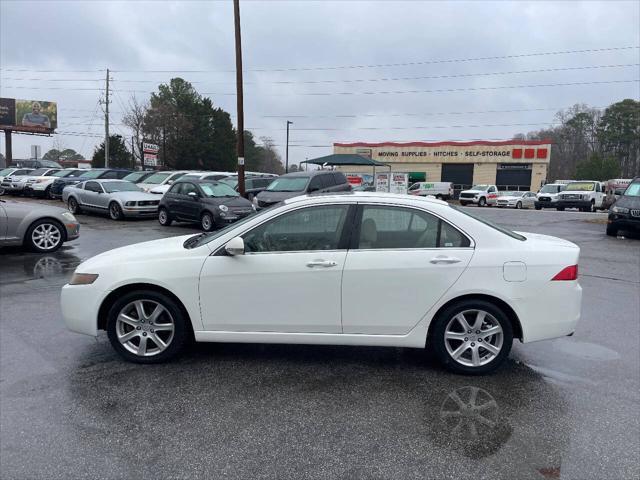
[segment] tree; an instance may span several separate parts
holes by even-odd
[[[137,157],[140,164],[143,163],[141,149],[140,151],[140,146],[143,140],[144,122],[148,107],[148,103],[139,101],[134,94],[129,101],[128,109],[123,117],[123,123],[132,130],[136,146],[131,153],[134,157],[136,156],[135,149],[138,148],[138,153]]]
[[[603,147],[603,151],[612,155],[619,163],[622,175],[630,178],[640,173],[640,102],[630,99],[626,99],[609,106],[605,111],[598,125],[598,137]]]
[[[111,135],[109,138],[109,161],[108,166],[111,168],[131,168],[130,152],[127,149],[125,141],[121,135]],[[105,162],[104,141],[94,150],[92,161],[92,167],[97,168],[105,167]]]
[[[621,171],[619,162],[612,156],[605,156],[597,153],[592,155],[589,159],[578,163],[576,170],[576,179],[593,180],[598,180],[603,181],[618,177]]]
[[[55,162],[64,161],[73,161],[84,160],[84,156],[71,149],[59,150],[55,148],[52,148],[43,155],[43,159],[48,160],[57,161]]]
[[[266,137],[260,137],[261,145],[256,144],[253,134],[246,130],[244,135],[245,145],[245,166],[247,171],[255,171],[267,173],[273,173],[280,174],[284,173],[284,168],[279,155],[275,148],[272,138]]]

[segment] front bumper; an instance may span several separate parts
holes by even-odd
[[[536,199],[534,202],[536,208],[555,208],[557,205],[557,199]]]
[[[80,227],[80,223],[75,223],[65,222],[66,236],[66,240],[68,241],[73,240],[79,238]]]
[[[25,183],[7,182],[3,182],[0,186],[8,193],[14,193],[23,192],[26,185]]]
[[[152,207],[123,207],[122,210],[124,215],[128,217],[154,217],[158,215],[158,206]]]
[[[556,207],[563,208],[590,208],[591,204],[590,200],[579,200],[558,200],[555,205]]]
[[[98,314],[99,308],[102,302],[110,292],[108,291],[103,291],[94,284],[90,285],[71,285],[67,284],[62,288],[60,301],[63,319],[68,329],[75,332],[87,335],[97,336]]]
[[[608,224],[611,226],[621,230],[627,230],[640,231],[640,217],[635,217],[630,214],[618,213],[609,213],[608,220]]]

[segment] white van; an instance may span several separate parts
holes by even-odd
[[[407,193],[411,195],[422,196],[426,196],[430,195],[440,199],[448,199],[453,197],[454,190],[452,182],[417,182],[410,186]]]

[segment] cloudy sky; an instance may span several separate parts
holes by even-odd
[[[331,153],[333,142],[499,139],[551,125],[558,110],[582,102],[599,108],[624,98],[639,98],[640,10],[638,1],[542,2],[379,2],[241,1],[242,39],[245,76],[245,126],[259,136],[270,136],[284,154],[286,119],[292,120],[290,160],[294,162]],[[0,1],[0,96],[58,102],[58,134],[51,138],[13,135],[13,158],[29,158],[29,145],[40,144],[43,152],[54,146],[72,148],[89,157],[104,131],[104,116],[98,100],[104,98],[105,69],[112,69],[111,132],[131,136],[120,120],[132,95],[144,100],[162,83],[177,75],[191,82],[198,91],[235,116],[235,93],[233,16],[232,1],[167,2],[31,1]],[[2,135],[0,152],[6,152]]]

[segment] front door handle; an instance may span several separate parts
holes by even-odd
[[[320,267],[324,268],[328,268],[337,266],[338,264],[337,262],[333,261],[318,260],[314,260],[307,263],[306,266],[310,268]]]
[[[441,255],[435,257],[430,260],[430,263],[435,264],[452,264],[459,263],[461,260],[457,258]]]

